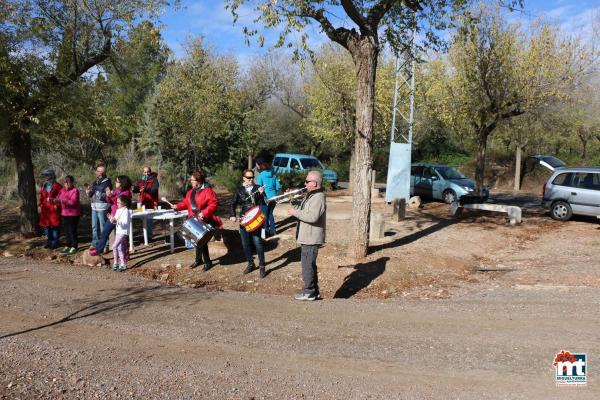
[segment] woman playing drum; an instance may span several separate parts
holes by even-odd
[[[239,204],[240,208],[240,225],[239,230],[242,244],[248,265],[244,271],[244,275],[256,269],[253,258],[252,245],[254,245],[258,256],[260,276],[262,278],[266,277],[263,241],[261,234],[261,224],[260,217],[264,222],[264,215],[258,206],[264,205],[264,188],[253,183],[254,175],[252,169],[245,169],[242,175],[243,183],[236,189],[231,207],[231,220],[236,221],[236,209]]]
[[[218,205],[218,200],[216,195],[212,188],[205,183],[205,176],[202,170],[191,173],[190,180],[192,188],[188,190],[183,200],[173,207],[177,210],[182,210],[187,209],[189,218],[197,218],[209,224],[218,229],[222,228],[222,222],[219,217],[215,215]],[[211,269],[213,265],[209,255],[208,244],[196,248],[196,255],[194,263],[191,264],[190,268],[195,268],[204,262],[204,271]]]

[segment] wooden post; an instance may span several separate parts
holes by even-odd
[[[393,218],[398,221],[404,220],[406,217],[406,200],[403,198],[399,199],[394,199],[393,204]]]
[[[380,239],[384,237],[385,226],[385,222],[382,214],[378,213],[371,213],[370,224],[370,230],[369,239]]]
[[[380,197],[379,196],[379,188],[378,190],[375,186],[376,176],[376,171],[374,170],[372,170],[371,192],[371,195],[372,199]]]

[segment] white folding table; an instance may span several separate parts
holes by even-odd
[[[170,211],[154,217],[152,219],[159,220],[169,220],[169,224],[170,246],[170,252],[174,254],[174,220],[176,219],[183,218],[187,217],[187,211]]]
[[[133,242],[133,219],[142,219],[144,245],[148,245],[148,241],[147,224],[148,219],[155,219],[157,216],[168,213],[173,212],[172,210],[149,210],[143,211],[131,210],[131,221],[129,229],[129,235],[130,251],[133,251],[134,247]]]

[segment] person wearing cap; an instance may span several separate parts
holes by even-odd
[[[106,222],[109,209],[109,204],[106,197],[107,189],[108,187],[111,191],[113,187],[111,180],[106,175],[106,168],[104,163],[98,163],[95,170],[96,180],[92,185],[85,184],[86,192],[91,201],[92,217],[92,244],[91,248],[95,249],[99,252],[103,252],[105,249],[97,249],[97,245],[100,240],[103,228]]]
[[[259,172],[256,182],[257,185],[264,187],[265,197],[267,199],[271,198],[277,195],[282,186],[280,181],[274,173],[271,167],[271,165],[261,158],[257,158],[256,162]],[[267,236],[272,236],[276,234],[275,225],[275,221],[273,211],[277,203],[274,201],[268,202],[263,206],[261,208],[265,214],[265,224],[264,228]]]
[[[40,191],[40,197],[38,203],[38,210],[40,215],[39,224],[45,231],[47,238],[45,248],[54,249],[58,248],[59,244],[61,217],[61,211],[60,202],[56,202],[62,188],[60,184],[56,182],[56,175],[54,170],[50,169],[46,169],[41,174],[44,178]]]

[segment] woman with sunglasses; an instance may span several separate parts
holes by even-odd
[[[260,206],[265,204],[264,197],[264,188],[255,184],[253,180],[254,178],[254,172],[250,169],[245,169],[242,175],[243,182],[235,191],[233,201],[231,205],[231,221],[236,221],[236,211],[238,204],[240,207],[240,218],[252,208],[256,206]],[[261,234],[261,229],[251,232],[246,231],[244,227],[240,225],[239,230],[242,244],[247,262],[248,264],[243,274],[247,274],[256,269],[253,257],[252,245],[254,245],[259,261],[259,268],[260,278],[266,277],[263,241]]]

